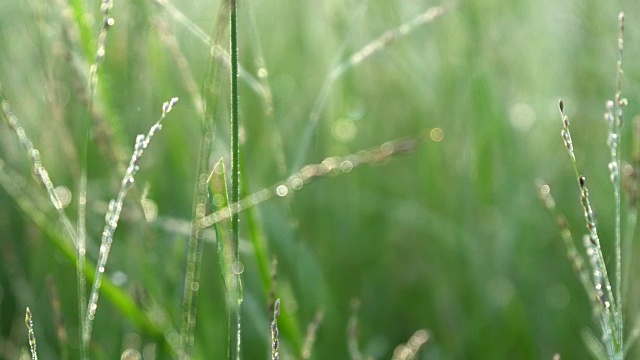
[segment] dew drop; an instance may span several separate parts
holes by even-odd
[[[214,57],[218,57],[222,54],[223,50],[221,46],[217,45],[214,45],[210,50],[210,54]]]
[[[244,271],[244,266],[242,262],[236,261],[232,264],[231,270],[233,273],[238,275],[243,273]]]
[[[291,185],[294,190],[300,190],[303,186],[304,184],[302,180],[298,177],[294,177],[291,181]]]
[[[350,119],[344,118],[336,120],[333,126],[333,135],[337,140],[345,143],[351,141],[355,136],[357,132],[357,128],[354,121]]]
[[[124,272],[120,271],[115,271],[111,277],[111,281],[117,286],[121,287],[125,285],[128,280],[128,276]]]
[[[70,203],[72,199],[72,195],[70,190],[67,187],[63,186],[59,186],[54,189],[54,190],[60,202],[60,207],[63,208],[67,207]]]
[[[436,128],[438,127],[434,128],[430,131],[429,135],[432,141],[437,142],[439,142],[443,140],[444,136],[444,131],[440,128]]]
[[[341,170],[346,173],[350,172],[353,168],[353,163],[350,161],[346,160],[342,162],[340,166]]]
[[[133,349],[126,349],[121,355],[121,360],[140,360],[142,359],[142,355],[137,350]]]
[[[155,201],[154,201],[150,199],[143,199],[141,202],[142,207],[144,214],[145,220],[148,222],[152,222],[157,218],[158,212],[158,207]]]
[[[289,190],[287,186],[283,184],[280,184],[276,189],[276,194],[281,197],[283,197],[287,195]]]

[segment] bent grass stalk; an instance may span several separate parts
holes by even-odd
[[[377,38],[368,43],[350,56],[344,61],[339,63],[332,68],[327,75],[318,96],[315,101],[308,119],[298,147],[297,158],[293,161],[292,169],[299,168],[305,161],[311,141],[314,130],[320,118],[321,113],[325,106],[333,84],[340,78],[350,69],[360,64],[375,54],[384,49],[399,39],[409,34],[420,26],[430,23],[446,12],[445,8],[441,6],[434,6],[410,20],[393,29],[389,30]]]
[[[88,344],[91,338],[92,327],[97,308],[102,277],[104,273],[114,234],[118,224],[124,201],[127,192],[133,185],[134,181],[134,177],[139,167],[139,161],[154,134],[162,128],[162,122],[179,99],[174,97],[169,101],[165,102],[162,107],[162,113],[158,121],[154,124],[146,135],[137,135],[133,153],[126,172],[121,184],[120,190],[116,199],[110,201],[107,213],[105,217],[105,226],[102,235],[99,257],[92,289],[87,308],[85,323],[82,334],[84,343]]]
[[[349,173],[356,168],[363,165],[373,165],[385,162],[392,157],[412,152],[425,142],[432,139],[431,134],[437,129],[439,134],[442,129],[436,128],[419,134],[386,142],[379,146],[363,150],[344,156],[328,157],[319,163],[306,165],[284,181],[262,189],[226,207],[204,217],[198,225],[202,228],[207,228],[221,221],[228,219],[233,215],[257,205],[274,197],[284,197],[295,191],[300,190],[305,186],[317,180],[330,176],[335,176]]]

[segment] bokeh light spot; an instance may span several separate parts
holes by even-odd
[[[511,108],[509,114],[510,122],[513,127],[517,130],[523,132],[530,130],[534,124],[536,119],[536,115],[534,109],[530,105],[523,103],[515,103]]]
[[[54,190],[62,206],[62,208],[66,208],[70,203],[72,199],[72,195],[70,190],[67,187],[63,186],[59,186],[54,189]]]
[[[354,121],[350,119],[344,118],[340,118],[334,122],[333,129],[333,135],[337,140],[345,143],[351,141],[355,136],[357,132],[357,128]]]
[[[439,142],[443,140],[444,136],[444,132],[441,128],[437,128],[437,127],[431,130],[429,135],[432,141]]]

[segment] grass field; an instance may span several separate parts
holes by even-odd
[[[538,198],[536,181],[543,178],[553,191],[558,211],[565,214],[579,251],[586,228],[577,181],[560,133],[559,97],[569,118],[578,166],[588,183],[607,267],[614,270],[615,204],[609,174],[605,102],[615,95],[619,11],[625,11],[625,71],[621,89],[628,100],[622,132],[622,164],[634,162],[634,120],[640,110],[640,6],[633,2],[468,0],[456,2],[346,0],[238,1],[240,196],[248,207],[239,213],[239,265],[234,258],[229,218],[196,232],[194,218],[226,208],[223,183],[230,187],[232,177],[230,112],[229,11],[227,2],[198,0],[114,0],[102,59],[96,62],[103,15],[98,0],[0,1],[0,83],[3,96],[41,157],[75,233],[81,234],[86,219],[86,295],[79,296],[76,250],[24,146],[5,118],[0,132],[0,359],[29,358],[29,332],[24,321],[27,306],[31,311],[40,359],[154,359],[177,358],[224,359],[234,352],[234,272],[241,272],[241,359],[269,359],[272,349],[273,301],[280,298],[279,349],[280,359],[387,359],[418,330],[427,329],[429,337],[416,359],[553,359],[583,359],[591,356],[582,334],[586,331],[602,336],[589,300],[574,271],[554,219]],[[117,198],[138,134],[146,134],[161,115],[164,101],[179,98],[137,163],[139,169],[124,201],[104,275],[90,341],[83,350],[81,313],[86,309],[110,200]],[[626,334],[631,334],[639,309],[638,263],[631,261],[623,294]],[[623,192],[622,228],[626,229],[629,201]],[[185,325],[185,307],[196,320],[194,330]],[[640,253],[635,241],[623,256]],[[626,358],[639,357],[636,345]],[[86,209],[78,200],[86,190]]]

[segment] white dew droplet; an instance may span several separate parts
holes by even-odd
[[[68,187],[63,186],[59,186],[54,189],[54,190],[60,202],[61,208],[65,208],[70,204],[72,199],[72,194]]]
[[[287,195],[289,190],[287,186],[283,184],[280,184],[276,189],[276,194],[281,197],[283,197]]]

